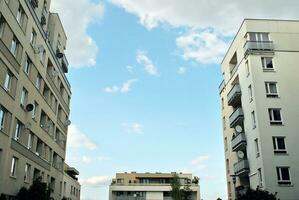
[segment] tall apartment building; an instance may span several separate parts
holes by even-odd
[[[116,178],[112,180],[112,184],[110,185],[110,189],[109,200],[170,200],[172,199],[170,195],[171,187],[171,182],[175,173],[140,173],[132,172],[130,173],[117,173]],[[200,190],[198,180],[198,178],[192,176],[192,174],[188,174],[178,173],[180,180],[182,186],[189,184],[193,194],[192,200],[200,200]]]
[[[299,139],[299,88],[299,21],[246,19],[243,23],[233,41],[222,63],[222,69],[224,80],[220,86],[221,105],[224,134],[225,158],[227,174],[227,184],[229,199],[235,199],[236,195],[241,194],[248,188],[256,189],[258,187],[275,194],[281,200],[299,200],[299,159],[298,155],[299,149],[298,143]]]
[[[22,186],[29,187],[35,178],[41,176],[43,181],[48,183],[52,190],[52,196],[55,200],[62,199],[64,182],[64,164],[66,149],[67,130],[70,123],[68,119],[70,112],[69,108],[71,92],[69,83],[65,75],[68,71],[68,63],[64,53],[67,38],[59,18],[58,14],[49,12],[51,0],[0,0],[0,193],[12,199]]]

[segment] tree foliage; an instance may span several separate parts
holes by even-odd
[[[18,194],[17,195],[17,200],[51,200],[51,190],[47,185],[47,184],[42,182],[41,179],[42,178],[39,178],[35,179],[29,189],[25,188],[26,187],[21,188]]]
[[[250,190],[252,189],[247,190],[247,191],[244,195],[240,195],[236,200],[277,200],[276,195],[272,194],[267,191],[261,190],[258,188],[255,190]]]
[[[171,188],[172,188],[171,192],[171,196],[173,200],[191,200],[192,196],[192,191],[190,187],[191,187],[191,181],[185,185],[183,187],[180,181],[180,179],[178,175],[176,174],[174,174],[171,184]]]

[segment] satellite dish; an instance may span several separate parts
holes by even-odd
[[[65,123],[66,126],[68,126],[72,123],[71,122],[70,120],[66,120]]]
[[[244,157],[245,156],[243,151],[239,151],[238,150],[237,155],[239,159],[243,159]]]
[[[235,128],[235,129],[237,133],[241,133],[243,130],[243,128],[239,125],[238,124]]]
[[[56,55],[60,60],[62,58],[64,54],[60,52],[59,51]]]
[[[25,109],[26,109],[27,112],[29,112],[33,111],[34,107],[34,105],[32,104],[28,104]]]

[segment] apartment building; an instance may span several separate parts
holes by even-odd
[[[233,200],[238,195],[243,193],[249,188],[255,189],[258,187],[277,195],[280,200],[299,200],[299,158],[297,154],[299,150],[298,142],[299,138],[299,92],[298,88],[299,82],[299,21],[283,20],[273,20],[245,19],[222,62],[222,71],[224,80],[219,87],[220,91],[223,126],[228,195],[228,199]]]
[[[126,173],[117,173],[115,179],[113,179],[110,188],[109,200],[172,200],[170,193],[171,189],[171,182],[175,173],[176,172],[168,173],[139,173],[133,172],[129,173],[125,172]],[[197,176],[193,178],[192,174],[188,174],[178,173],[182,187],[189,184],[193,194],[192,200],[200,200],[200,190]]]
[[[81,186],[78,182],[78,177],[79,173],[75,168],[71,167],[66,164],[64,164],[64,169],[63,188],[63,197],[67,200],[80,200]]]
[[[67,134],[70,110],[69,106],[71,94],[70,85],[65,75],[68,71],[68,63],[64,53],[67,39],[58,15],[49,11],[51,0],[0,0],[0,195],[4,194],[11,200],[22,186],[29,187],[36,177],[42,177],[43,181],[48,183],[52,190],[52,196],[55,200],[63,198],[64,162],[65,158]]]

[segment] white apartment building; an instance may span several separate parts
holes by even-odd
[[[110,189],[109,200],[171,200],[171,193],[170,195],[171,187],[171,181],[175,173],[139,173],[134,172],[128,173],[117,173],[116,178],[112,180],[112,184],[110,185]],[[192,176],[192,174],[188,174],[178,173],[182,186],[189,184],[192,192],[192,200],[200,200],[200,191],[199,187],[198,178]]]
[[[299,21],[283,20],[273,20],[245,19],[222,62],[222,71],[224,80],[219,87],[220,91],[224,138],[228,196],[229,200],[235,199],[238,194],[244,193],[248,187],[254,189],[258,187],[277,195],[279,200],[299,200],[299,194],[299,147],[297,143],[299,139],[299,53]]]

